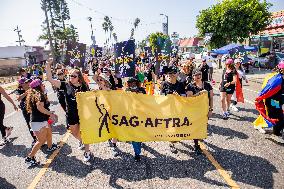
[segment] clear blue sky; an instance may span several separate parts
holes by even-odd
[[[120,41],[129,38],[133,20],[137,17],[142,21],[135,34],[135,40],[140,41],[148,34],[152,32],[161,31],[162,28],[161,23],[166,19],[159,13],[163,13],[169,16],[169,33],[178,32],[181,37],[190,37],[197,34],[197,30],[195,26],[196,17],[200,10],[207,8],[218,1],[216,0],[131,0],[66,0],[69,6],[71,18],[70,23],[74,24],[78,29],[80,41],[87,44],[91,44],[90,33],[90,25],[86,18],[89,16],[93,17],[94,32],[99,45],[102,45],[106,38],[102,26],[102,18],[106,15],[113,17],[112,20],[114,27],[114,32],[116,32]],[[0,46],[5,46],[16,45],[17,35],[13,30],[19,24],[26,45],[44,45],[36,40],[41,33],[41,25],[44,19],[44,13],[40,7],[40,0],[1,0],[0,7]],[[270,10],[275,11],[284,10],[284,0],[267,0],[275,5]]]

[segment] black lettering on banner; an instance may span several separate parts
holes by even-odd
[[[155,127],[156,127],[160,124],[162,124],[163,119],[160,119],[156,118],[155,121]]]
[[[122,116],[120,122],[119,126],[122,126],[124,124],[127,126],[129,126],[127,119],[125,116]]]
[[[112,124],[114,125],[118,125],[118,119],[117,121],[118,115],[113,115],[112,118]]]
[[[192,122],[191,124],[186,116],[184,119],[184,120],[183,124],[180,126],[187,126],[192,125]]]
[[[140,125],[139,124],[138,117],[136,116],[132,116],[129,121],[129,122],[132,127],[136,127]],[[134,121],[134,119],[135,119],[135,120]]]
[[[170,127],[169,126],[169,122],[173,119],[171,118],[167,118],[169,119],[164,119],[164,120],[166,124],[166,128]]]
[[[154,127],[153,123],[151,119],[152,118],[147,118],[145,123],[145,127],[152,126],[150,127]]]
[[[184,135],[182,134],[180,134],[180,137],[184,137]]]
[[[177,127],[175,126],[180,127],[180,119],[178,118],[173,118],[173,127]]]

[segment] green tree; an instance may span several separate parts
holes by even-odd
[[[152,50],[153,54],[158,51],[162,50],[169,51],[171,48],[172,43],[168,35],[166,35],[160,32],[158,32],[150,34],[149,40],[149,44]],[[168,53],[170,52],[165,52]]]
[[[57,60],[59,60],[60,55],[64,55],[64,51],[60,51],[60,47],[61,43],[66,45],[68,41],[78,41],[78,32],[77,32],[75,27],[71,24],[70,25],[66,24],[66,21],[70,20],[70,14],[68,6],[66,0],[41,0],[42,10],[44,10],[43,2],[44,3],[46,3],[47,10],[49,14],[49,18],[50,26],[51,31],[52,41],[54,45],[54,53]],[[43,34],[38,37],[38,40],[48,40],[47,29],[47,24],[45,20],[42,25],[42,28]]]
[[[197,17],[196,26],[199,31],[199,35],[203,36],[207,33],[214,33],[209,44],[211,48],[218,48],[232,42],[242,42],[252,34],[256,34],[262,30],[270,24],[271,20],[271,14],[268,9],[273,5],[265,0],[264,1],[256,0],[224,0],[204,10],[200,11],[200,13]]]

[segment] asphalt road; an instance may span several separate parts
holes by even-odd
[[[251,81],[243,87],[246,104],[238,104],[240,112],[233,112],[229,120],[221,120],[220,98],[218,90],[214,90],[214,116],[209,120],[208,137],[201,143],[205,148],[202,155],[196,155],[193,150],[193,141],[183,141],[177,144],[178,154],[171,153],[167,142],[150,142],[144,143],[142,153],[142,162],[134,163],[132,146],[127,143],[117,143],[121,153],[118,157],[113,157],[111,150],[107,142],[93,145],[91,149],[95,157],[91,163],[82,163],[83,152],[77,149],[78,143],[73,137],[66,133],[64,115],[56,100],[56,96],[48,86],[49,98],[52,102],[52,108],[60,117],[58,124],[53,129],[53,142],[58,143],[62,140],[67,140],[55,158],[44,149],[38,153],[37,158],[44,165],[32,169],[28,169],[23,159],[29,151],[32,140],[29,134],[23,118],[20,112],[13,113],[12,107],[5,101],[7,108],[5,122],[6,126],[15,126],[11,138],[12,142],[5,146],[0,148],[0,160],[1,164],[0,175],[0,188],[65,188],[167,188],[233,188],[284,188],[284,147],[269,140],[269,134],[262,134],[253,128],[252,123],[258,115],[254,107],[253,102],[262,85],[258,82],[255,75],[248,75]],[[217,82],[221,79],[220,72],[215,72],[214,77]],[[47,169],[44,167],[47,157],[51,163]],[[218,88],[218,82],[213,88]]]

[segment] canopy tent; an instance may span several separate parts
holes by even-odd
[[[253,46],[245,46],[237,44],[232,43],[218,49],[212,51],[213,53],[220,54],[230,54],[230,52],[234,49],[242,47],[244,47],[245,51],[256,51],[257,49],[257,47]]]

